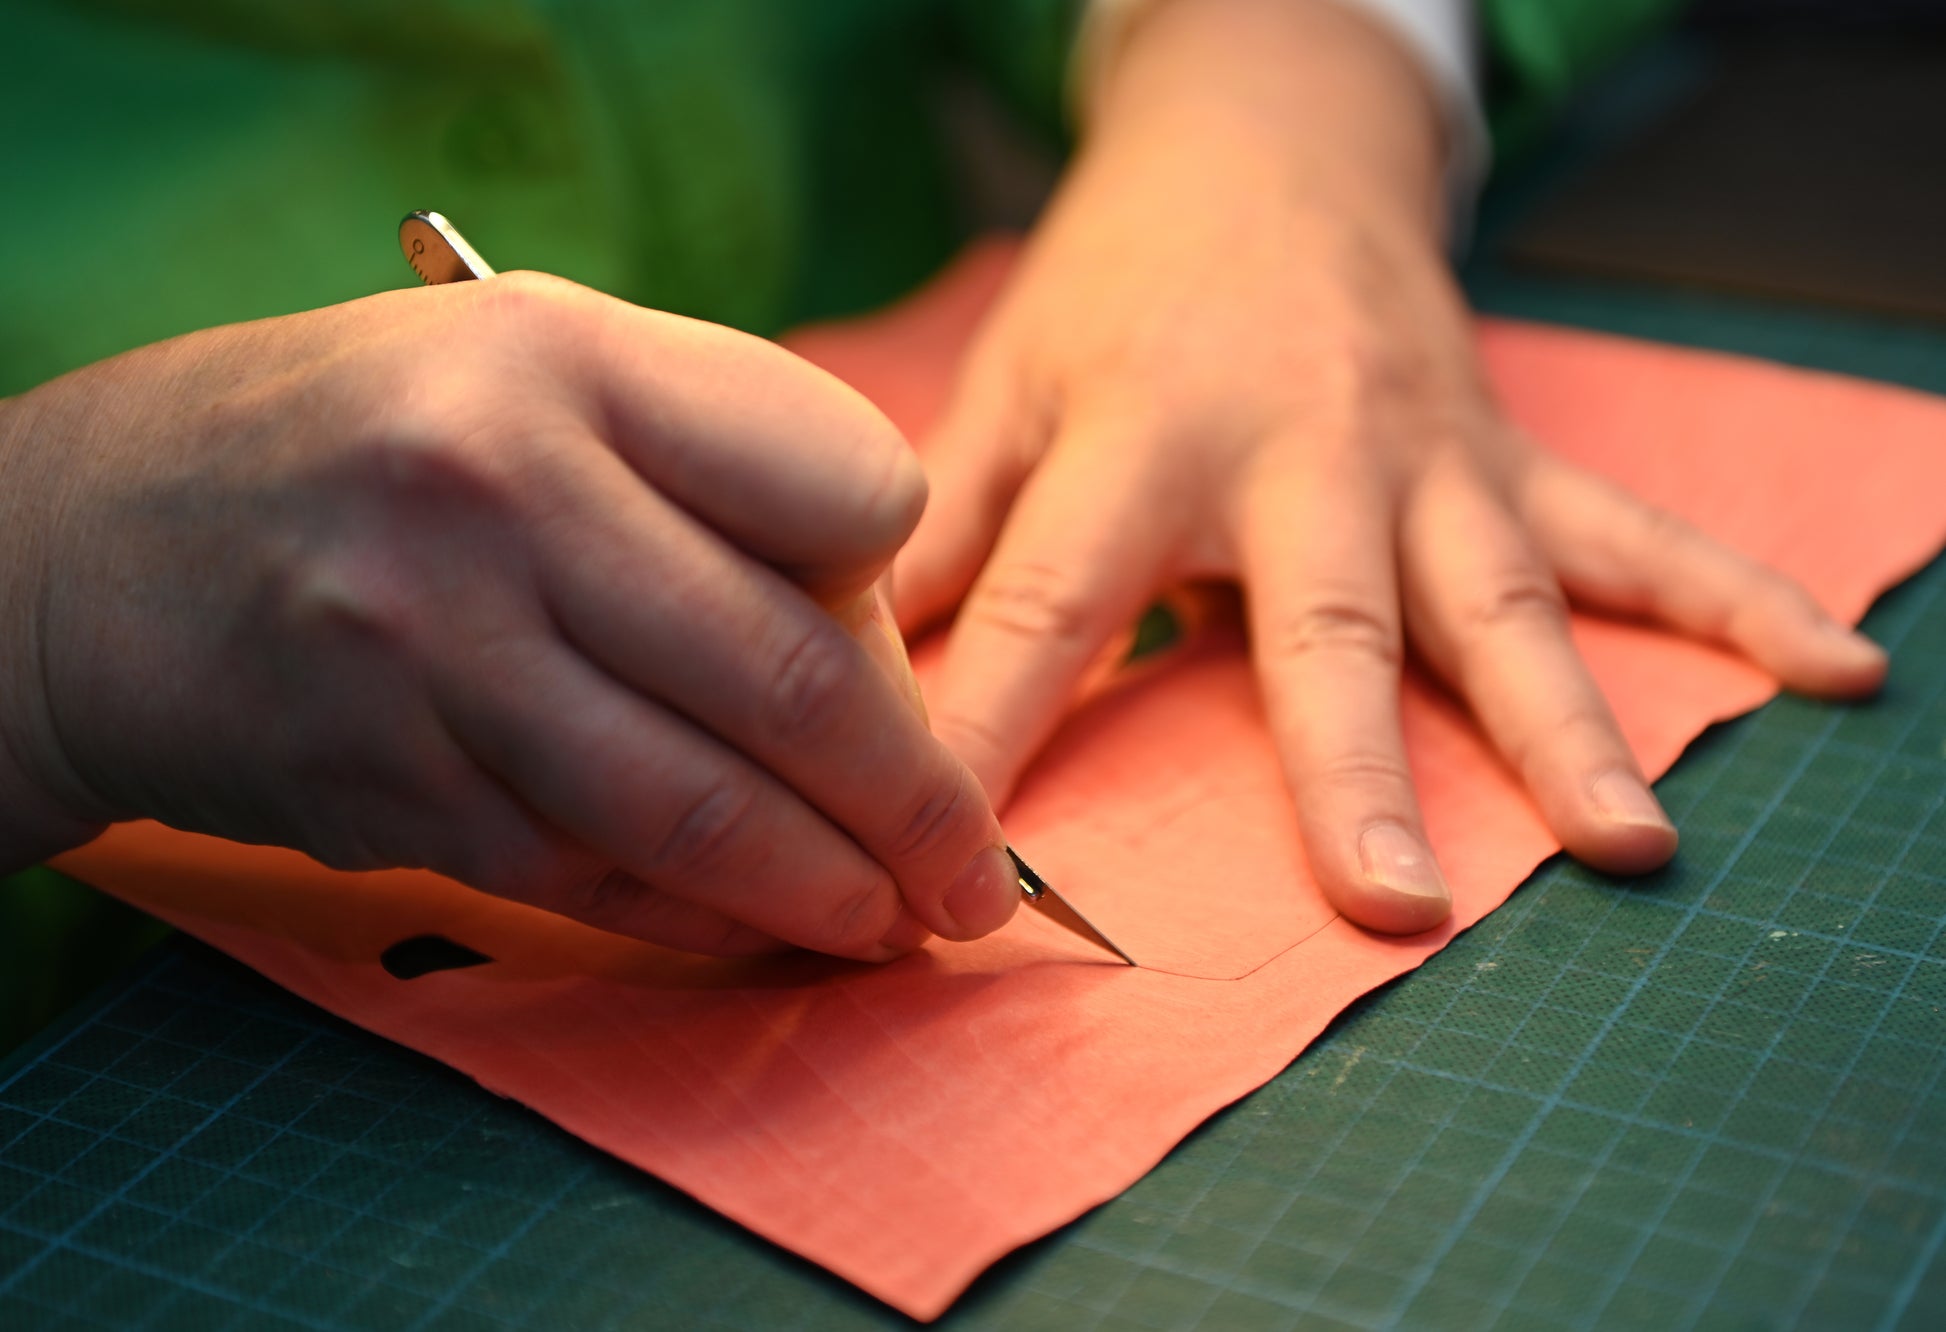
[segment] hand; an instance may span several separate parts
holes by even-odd
[[[1446,918],[1451,896],[1426,842],[1399,729],[1399,672],[1407,643],[1464,698],[1572,854],[1604,870],[1638,873],[1669,858],[1677,839],[1567,635],[1567,597],[1732,644],[1796,689],[1842,695],[1875,688],[1885,666],[1878,649],[1829,620],[1798,587],[1537,447],[1502,419],[1475,363],[1467,315],[1439,254],[1440,148],[1428,90],[1388,34],[1340,5],[1289,0],[1168,0],[1147,13],[1097,95],[1084,148],[965,363],[954,402],[926,452],[936,499],[896,567],[900,618],[910,629],[959,609],[930,707],[935,728],[1002,803],[1092,667],[1162,588],[1192,577],[1240,580],[1269,716],[1319,884],[1345,916],[1381,931],[1417,932]]]
[[[613,930],[681,948],[730,953],[794,944],[866,960],[994,929],[1019,897],[987,799],[873,657],[904,665],[871,588],[924,505],[924,479],[898,434],[860,396],[775,346],[719,328],[637,309],[551,278],[515,274],[196,334],[101,362],[0,406],[0,861],[22,862],[83,841],[107,821],[147,815],[186,829],[299,848],[340,869],[419,866]]]

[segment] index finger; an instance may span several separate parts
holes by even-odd
[[[556,348],[582,388],[591,428],[651,486],[737,547],[782,572],[827,604],[842,604],[870,587],[917,524],[927,494],[924,472],[900,432],[868,400],[840,380],[774,343],[706,322],[637,307],[592,294],[577,337],[560,340]]]

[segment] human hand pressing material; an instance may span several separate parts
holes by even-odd
[[[965,362],[952,403],[925,450],[935,498],[895,566],[898,616],[908,630],[956,616],[929,698],[933,726],[1002,804],[1089,674],[1158,593],[1190,579],[1240,582],[1263,693],[1313,869],[1326,895],[1347,918],[1383,932],[1419,932],[1447,918],[1452,897],[1425,837],[1399,726],[1399,678],[1407,646],[1463,698],[1569,852],[1599,869],[1633,874],[1666,862],[1678,841],[1568,635],[1568,603],[1649,619],[1733,647],[1798,691],[1842,697],[1874,690],[1886,669],[1880,649],[1827,617],[1799,586],[1546,451],[1503,418],[1477,366],[1467,313],[1442,257],[1443,151],[1437,106],[1422,72],[1388,29],[1331,0],[1166,0],[1148,7],[1090,90],[1084,145]]]
[[[421,867],[615,931],[683,949],[734,954],[793,944],[868,961],[998,928],[1020,898],[994,812],[970,771],[928,733],[874,584],[919,517],[926,484],[903,439],[862,397],[778,347],[718,327],[638,309],[554,278],[515,274],[192,334],[89,366],[0,405],[0,867],[24,864],[85,841],[107,822],[141,816],[234,839],[294,846],[337,868]]]

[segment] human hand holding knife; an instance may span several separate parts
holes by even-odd
[[[400,247],[415,272],[429,285],[490,278],[495,272],[449,222],[437,212],[413,211],[402,220],[399,232]],[[878,587],[872,587],[825,608],[841,622],[924,716],[923,704],[899,633],[884,604]],[[1029,867],[1010,845],[1006,851],[1014,866],[1023,898],[1049,919],[1133,966],[1135,960],[1112,942]]]

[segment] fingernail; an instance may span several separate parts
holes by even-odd
[[[1396,892],[1412,896],[1450,900],[1450,891],[1431,852],[1420,839],[1399,824],[1381,823],[1367,829],[1359,839],[1360,864],[1367,879]]]
[[[1673,824],[1645,784],[1631,774],[1620,771],[1611,771],[1596,779],[1591,788],[1591,794],[1598,811],[1610,821],[1629,825],[1673,830]]]
[[[908,909],[902,907],[893,925],[880,940],[881,946],[899,954],[909,953],[918,949],[931,939],[933,933]]]
[[[1000,847],[986,847],[962,869],[951,886],[944,901],[945,910],[961,931],[960,938],[969,939],[985,935],[1006,922],[1016,908],[1020,892],[1013,864]]]

